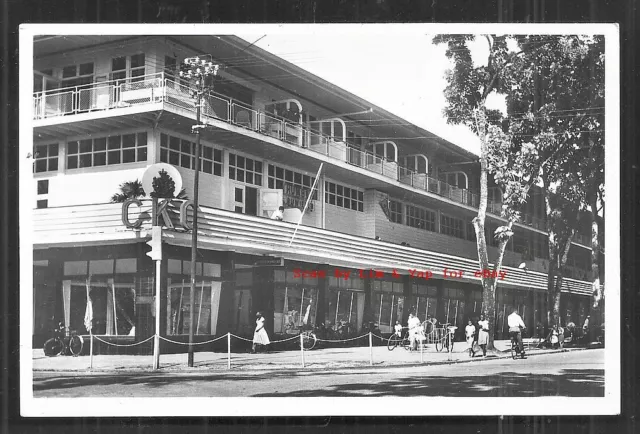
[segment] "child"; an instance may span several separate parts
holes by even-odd
[[[469,357],[474,357],[475,353],[474,349],[473,349],[475,333],[476,333],[476,328],[473,324],[473,320],[469,319],[468,324],[465,328],[465,334],[469,355]]]
[[[395,332],[396,335],[401,338],[402,336],[402,330],[403,328],[399,321],[396,321],[394,328]]]

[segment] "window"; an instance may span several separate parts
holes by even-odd
[[[403,222],[402,209],[402,204],[399,202],[390,200],[389,203],[390,222],[398,223],[402,224]]]
[[[548,258],[547,240],[544,236],[537,234],[533,234],[533,256],[536,257],[545,259]]]
[[[161,136],[160,161],[189,169],[195,169],[195,143],[162,133]],[[218,176],[222,176],[222,151],[205,144],[201,144],[201,171],[210,174]]]
[[[330,182],[325,182],[325,203],[332,205],[363,212],[363,192],[358,190]]]
[[[34,156],[35,160],[34,165],[34,172],[37,173],[51,171],[58,171],[58,156],[59,148],[57,143],[52,144],[42,145],[36,145]]]
[[[437,301],[437,288],[432,286],[413,284],[412,287],[412,293],[414,297],[414,306],[412,306],[411,312],[418,316],[421,321],[425,321],[429,316],[436,317]]]
[[[305,326],[310,326],[314,325],[316,321],[317,305],[317,288],[311,288],[292,286],[287,286],[274,289],[274,332],[295,334],[299,333],[299,328]]]
[[[48,206],[48,200],[38,200],[37,203],[37,208],[40,209],[47,208]]]
[[[78,65],[70,65],[62,68],[62,74],[61,88],[63,88],[86,85],[93,83],[94,65],[93,63],[86,63]]]
[[[456,218],[452,217],[442,214],[440,221],[440,232],[443,234],[453,236],[459,238],[464,238],[463,227],[463,223],[461,219]]]
[[[167,270],[169,274],[182,275],[190,275],[191,261],[183,261],[179,259],[168,259]],[[221,277],[221,268],[220,264],[210,263],[196,262],[196,276],[217,277]]]
[[[466,227],[466,240],[471,241],[475,242],[476,241],[476,237],[475,228],[472,222],[467,222]]]
[[[140,81],[145,74],[145,56],[143,52],[138,54],[132,55],[127,58],[127,56],[121,56],[116,58],[112,58],[110,80],[117,80],[120,82],[124,81],[127,77],[130,77],[132,82]]]
[[[237,181],[255,185],[262,186],[262,162],[231,153],[229,155],[229,178]]]
[[[314,177],[270,164],[268,166],[268,188],[273,189],[282,189],[284,192],[284,202],[290,202],[289,206],[298,207],[302,201],[300,208],[304,207],[306,200],[315,180]],[[312,200],[317,200],[317,187],[312,196]],[[311,208],[313,203],[309,204]]]
[[[487,233],[486,234],[486,240],[487,244],[494,247],[498,247],[498,242],[496,238],[495,237],[495,231],[497,230],[498,226],[499,225],[493,224],[487,224],[485,228],[486,228]]]
[[[43,195],[48,194],[49,186],[49,180],[39,180],[37,183],[37,194],[39,195]]]
[[[340,331],[349,334],[362,329],[362,319],[364,311],[364,292],[360,292],[348,289],[344,289],[328,288],[325,294],[325,325],[332,328],[335,331]]]
[[[67,169],[72,169],[138,162],[147,160],[147,133],[144,132],[121,135],[117,135],[106,137],[85,139],[76,141],[71,141],[67,143]]]
[[[220,294],[220,282],[206,281],[196,282],[193,311],[194,313],[194,335],[213,335],[216,331],[218,310]],[[191,321],[190,313],[191,297],[191,290],[190,283],[183,282],[170,285],[167,292],[167,335],[180,335],[189,333]]]
[[[435,212],[422,208],[417,207],[412,205],[406,205],[406,212],[407,218],[406,225],[417,228],[435,232],[436,230],[436,219]]]
[[[396,320],[401,320],[403,315],[404,306],[403,285],[401,282],[396,282],[375,280],[373,283],[373,313],[375,320],[379,325],[381,332],[386,333],[391,333]]]

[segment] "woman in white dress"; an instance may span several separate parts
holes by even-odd
[[[264,327],[265,319],[259,311],[256,315],[256,328],[254,332],[253,342],[252,353],[255,353],[257,345],[262,345],[267,346],[270,342],[268,335]]]
[[[481,313],[478,324],[480,328],[478,338],[478,344],[481,348],[483,352],[483,357],[486,357],[486,348],[488,343],[489,335],[489,322],[485,319],[485,315]]]

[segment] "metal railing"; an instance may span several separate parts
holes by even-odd
[[[257,110],[245,104],[209,91],[203,98],[202,116],[219,120],[273,137],[288,143],[317,152],[426,191],[465,205],[479,207],[479,194],[454,186],[423,173],[419,173],[374,154],[350,146],[346,143],[283,117]],[[194,99],[195,90],[179,81],[161,72],[142,76],[34,93],[34,119],[39,119],[135,105],[164,102],[184,110],[195,112]],[[523,213],[523,223],[544,231],[544,221]],[[502,208],[502,203],[489,200],[487,212],[500,216]]]
[[[42,119],[101,110],[105,110],[133,105],[159,102],[164,99],[163,73],[156,73],[143,76],[108,81],[58,89],[54,89],[34,93],[34,120]]]

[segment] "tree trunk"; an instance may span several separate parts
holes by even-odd
[[[592,216],[592,231],[591,244],[592,250],[591,257],[592,279],[593,309],[597,309],[603,297],[602,289],[600,283],[600,274],[599,265],[600,261],[599,254],[600,247],[599,242],[599,228],[597,212],[597,194],[592,200],[590,204]]]
[[[480,162],[481,166],[480,181],[480,198],[477,218],[472,219],[476,235],[479,264],[481,270],[489,270],[489,263],[484,224],[486,219],[486,211],[488,199],[488,186],[487,139],[486,128],[487,126],[485,114],[480,108],[476,112],[476,123],[478,132],[481,142],[481,151]],[[489,323],[489,336],[487,349],[494,350],[494,342],[496,311],[495,312],[496,295],[496,291],[498,280],[490,277],[482,277],[483,297],[484,312],[486,318]],[[498,271],[501,269],[504,253],[509,238],[501,240],[498,248],[499,254],[494,264],[493,270]],[[513,223],[510,220],[507,228],[511,229]]]

